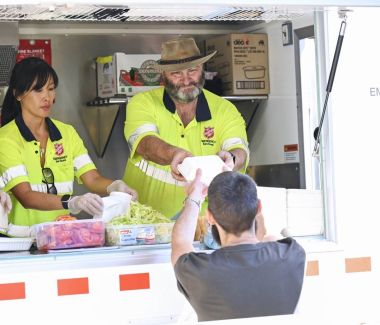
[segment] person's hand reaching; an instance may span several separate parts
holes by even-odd
[[[12,203],[10,197],[6,192],[0,191],[0,204],[3,208],[6,215],[7,214],[11,211],[12,207]]]
[[[131,195],[133,201],[137,201],[138,199],[138,192],[128,186],[124,181],[120,180],[114,180],[107,188],[107,193],[110,194],[110,193],[115,191],[118,192],[123,192]]]
[[[187,196],[187,198],[190,198],[197,201],[200,201],[202,204],[207,194],[208,187],[201,181],[202,172],[201,169],[197,168],[196,174],[194,180],[186,185],[185,186],[185,192]]]
[[[86,193],[86,194],[79,196],[75,196],[71,198],[68,202],[68,207],[71,213],[76,214],[83,210],[84,211],[89,214],[93,216],[98,215],[102,215],[103,211],[103,202],[100,196],[96,194],[92,193]]]

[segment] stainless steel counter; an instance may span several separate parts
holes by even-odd
[[[170,263],[171,244],[159,244],[161,245],[120,246],[89,248],[65,250],[60,250],[44,252],[32,249],[28,251],[8,252],[0,252],[0,274],[16,272],[21,273],[39,270],[52,270],[69,269],[92,268],[149,264]],[[201,245],[195,241],[194,246],[197,250],[202,249]]]
[[[43,252],[36,250],[13,252],[4,252],[0,253],[0,267],[1,273],[18,271],[18,273],[23,272],[28,272],[39,269],[47,270],[89,268],[144,264],[165,263],[170,262],[170,244],[162,244],[164,245],[144,246],[121,246],[92,248],[72,250],[62,250]]]

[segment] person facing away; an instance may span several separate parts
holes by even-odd
[[[30,235],[30,226],[43,222],[54,221],[57,216],[69,213],[76,214],[82,210],[91,215],[100,215],[103,210],[103,203],[100,196],[115,191],[121,191],[131,194],[135,200],[138,194],[121,180],[114,181],[104,177],[98,172],[87,151],[80,136],[72,126],[49,117],[56,99],[56,89],[58,85],[58,77],[54,69],[43,60],[35,57],[29,57],[15,64],[11,76],[9,86],[4,100],[1,117],[0,140],[0,188],[10,194],[13,207],[9,215],[9,221],[8,234],[22,237]],[[84,184],[91,193],[73,197],[73,183],[74,179]]]
[[[303,283],[305,263],[305,251],[295,240],[289,237],[278,241],[259,242],[255,236],[254,221],[258,206],[256,183],[248,176],[234,171],[223,172],[215,177],[208,188],[208,207],[205,214],[212,227],[213,236],[219,241],[221,248],[210,253],[195,252],[192,243],[200,205],[206,194],[207,190],[200,181],[201,171],[198,169],[195,180],[186,189],[187,195],[182,212],[174,226],[172,234],[172,251],[171,258],[179,290],[188,300],[197,314],[199,321],[205,321],[287,314],[294,313],[299,299]]]
[[[205,78],[203,64],[216,54],[215,52],[203,57],[193,38],[179,38],[162,43],[161,58],[158,62],[158,67],[161,72],[164,86],[134,95],[127,105],[126,118],[124,133],[130,148],[130,154],[123,179],[130,186],[136,189],[139,193],[140,202],[148,204],[168,217],[172,217],[181,209],[184,198],[184,179],[178,170],[178,166],[187,157],[205,155],[219,155],[226,165],[232,169],[244,171],[247,165],[249,152],[244,120],[233,104],[225,99],[203,89]]]

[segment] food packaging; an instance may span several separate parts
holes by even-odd
[[[231,34],[220,35],[207,39],[205,43],[206,55],[218,50],[218,54],[211,58],[207,63],[207,70],[210,71],[218,72],[218,76],[222,79],[223,95],[227,96],[232,95],[268,95],[270,90],[269,80],[268,47],[268,35],[261,33],[252,33],[248,34],[236,33]]]
[[[106,244],[110,246],[146,245],[158,244],[171,243],[171,235],[174,223],[160,223],[156,224],[151,224],[129,225],[118,225],[106,224]]]
[[[38,224],[34,226],[37,248],[41,250],[63,249],[102,246],[105,242],[105,226],[103,220],[93,219],[83,219],[81,220],[67,221],[49,222]]]
[[[211,182],[214,177],[223,171],[226,166],[223,161],[219,156],[215,155],[208,155],[205,156],[186,157],[180,165],[178,165],[178,169],[183,176],[184,176],[187,181],[191,181],[195,179],[196,171],[199,167],[202,171],[201,181],[208,186]]]
[[[106,98],[123,95],[128,96],[162,86],[162,80],[160,71],[156,68],[156,63],[160,56],[159,54],[128,54],[120,52],[117,52],[112,55],[104,57],[98,57],[96,60],[96,67],[97,73],[96,77],[97,85],[97,97]]]
[[[102,199],[104,207],[103,210],[103,214],[94,216],[95,219],[102,219],[106,223],[110,221],[114,217],[127,213],[130,207],[132,197],[130,194],[122,192],[111,192],[108,197],[103,197]]]

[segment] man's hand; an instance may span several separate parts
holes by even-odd
[[[133,201],[137,201],[138,200],[138,196],[137,191],[129,187],[128,186],[124,181],[120,180],[114,180],[107,188],[107,193],[109,194],[112,192],[123,192],[131,195]]]
[[[171,173],[174,178],[179,181],[185,181],[185,179],[181,174],[178,169],[178,165],[181,164],[186,157],[191,157],[193,156],[191,152],[185,150],[180,148],[179,148],[175,150],[170,166],[171,166]]]
[[[234,169],[235,165],[234,161],[233,156],[229,151],[223,151],[223,150],[219,152],[218,155],[223,161],[228,169],[232,171]]]
[[[90,193],[86,193],[86,194],[79,196],[75,196],[71,198],[68,202],[68,207],[70,212],[74,214],[78,214],[82,210],[93,216],[97,215],[101,215],[103,212],[103,202],[100,196],[96,194]]]
[[[10,198],[8,194],[6,192],[0,191],[0,204],[4,209],[5,214],[7,214],[11,211],[12,207],[12,203]]]

